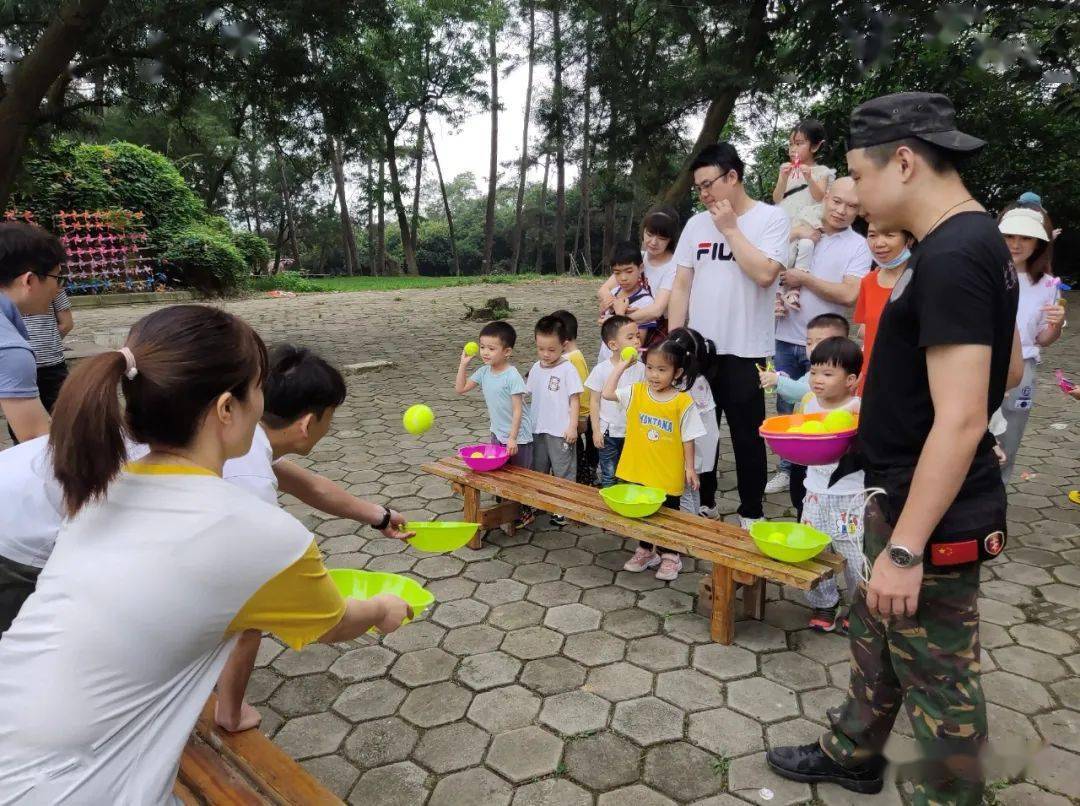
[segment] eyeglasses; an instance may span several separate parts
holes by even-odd
[[[67,276],[59,273],[55,274],[44,272],[36,272],[34,273],[41,277],[49,277],[55,279],[57,282],[58,286],[62,288],[66,286],[68,280]]]
[[[713,184],[724,179],[726,175],[722,173],[721,175],[705,182],[694,184],[693,188],[699,193],[709,190]]]

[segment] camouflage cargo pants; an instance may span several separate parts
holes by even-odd
[[[925,573],[916,616],[882,620],[870,615],[861,589],[850,611],[851,676],[847,701],[820,744],[827,754],[841,764],[856,763],[882,750],[901,706],[905,704],[923,760],[900,775],[915,782],[914,804],[981,804],[983,786],[977,757],[987,738],[986,708],[979,678],[978,595],[979,567],[972,564],[953,571]],[[864,541],[866,554],[871,563],[888,542],[892,530],[874,499],[867,506]]]

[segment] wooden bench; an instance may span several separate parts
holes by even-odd
[[[509,465],[492,472],[478,473],[471,470],[456,456],[423,465],[422,470],[449,481],[453,489],[464,497],[464,520],[481,524],[481,530],[469,548],[480,549],[484,532],[508,524],[511,535],[522,504],[553,513],[630,538],[654,543],[712,563],[710,633],[716,643],[731,644],[734,634],[736,588],[742,585],[744,614],[760,620],[764,615],[766,580],[807,591],[843,568],[843,558],[827,551],[810,561],[794,564],[779,562],[760,553],[747,532],[738,527],[665,508],[645,519],[626,518],[610,510],[595,488]],[[488,493],[504,500],[492,506],[481,507],[480,493]]]
[[[213,719],[216,698],[213,694],[202,711],[182,756],[174,793],[186,806],[343,806],[343,802],[324,787],[309,773],[256,729],[237,733],[229,733],[217,727]]]

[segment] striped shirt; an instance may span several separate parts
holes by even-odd
[[[47,314],[25,315],[22,318],[28,333],[28,339],[34,352],[37,366],[52,366],[64,362],[63,340],[58,328],[57,313],[71,308],[70,300],[62,288],[52,303],[52,310]]]

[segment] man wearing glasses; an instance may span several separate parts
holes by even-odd
[[[790,222],[783,210],[748,197],[743,186],[744,163],[732,145],[727,142],[706,146],[691,164],[694,184],[705,210],[689,218],[674,252],[678,268],[669,304],[669,323],[672,330],[687,325],[715,342],[718,355],[712,367],[705,368],[719,412],[726,416],[734,450],[740,505],[738,511],[743,528],[763,517],[762,505],[767,472],[765,444],[757,432],[765,417],[765,402],[757,371],[774,352],[774,303],[777,280],[788,250]],[[709,474],[701,479],[702,514],[715,515],[716,475]]]
[[[65,258],[65,251],[57,238],[40,227],[22,222],[0,222],[0,408],[16,441],[23,442],[48,433],[50,418],[39,397],[36,361],[22,317],[50,312],[52,302],[65,283],[61,268]]]

